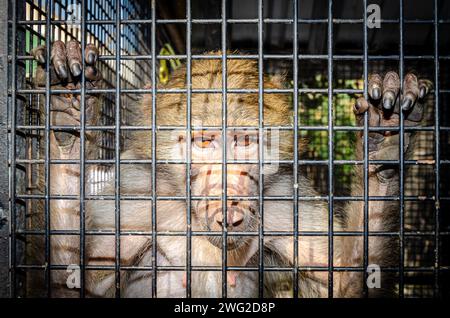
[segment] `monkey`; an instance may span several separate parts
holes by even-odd
[[[91,297],[128,297],[185,297],[189,282],[192,297],[220,297],[222,290],[222,274],[220,270],[208,271],[208,267],[220,268],[225,253],[228,267],[247,267],[253,270],[227,270],[226,275],[227,297],[259,297],[259,268],[284,267],[285,271],[263,271],[263,297],[292,297],[295,283],[300,297],[362,297],[364,290],[364,259],[364,239],[362,235],[340,235],[329,238],[328,232],[362,232],[365,222],[364,201],[351,201],[330,217],[327,201],[298,199],[298,219],[294,219],[293,200],[257,200],[259,193],[266,197],[293,196],[295,190],[300,198],[320,196],[307,177],[299,170],[295,185],[292,164],[271,164],[294,159],[293,106],[287,95],[277,92],[258,95],[259,81],[257,61],[249,59],[226,59],[227,96],[224,104],[221,93],[172,91],[186,89],[188,72],[185,66],[175,70],[167,84],[158,84],[153,91],[166,90],[153,96],[146,93],[133,110],[133,125],[147,127],[152,125],[153,98],[155,102],[155,127],[177,127],[173,130],[135,131],[120,154],[120,160],[132,162],[120,165],[118,180],[114,175],[107,180],[98,194],[111,197],[119,184],[120,225],[116,224],[116,199],[86,200],[84,208],[87,229],[104,235],[86,235],[85,257],[88,267],[105,267],[109,269],[87,269],[84,278],[87,295]],[[402,111],[405,126],[418,126],[423,118],[426,98],[433,84],[411,73],[405,74],[402,86],[397,72],[391,70],[385,74],[370,74],[368,81],[368,98],[358,97],[353,107],[357,124],[363,127],[366,116],[369,128],[387,127],[369,131],[366,145],[370,160],[378,161],[367,166],[368,196],[396,196],[399,192],[399,173],[396,166],[384,161],[400,159],[400,140],[398,130],[389,130],[389,126],[399,126]],[[39,64],[36,85],[43,87],[46,71],[52,75],[52,87],[80,88],[83,60],[86,86],[94,89],[104,85],[96,64],[99,53],[95,46],[88,44],[83,57],[79,42],[73,40],[67,43],[57,41],[52,44],[50,65],[45,64],[45,47],[39,46],[31,52]],[[367,209],[369,232],[398,232],[399,218],[397,202],[388,200],[370,200]],[[208,58],[191,61],[190,88],[221,90],[223,65],[220,59]],[[80,95],[51,96],[50,119],[53,125],[74,125],[80,127]],[[397,243],[395,238],[373,235],[368,237],[367,262],[383,267],[398,266]],[[50,192],[58,195],[64,189],[76,196],[80,195],[80,164],[50,165]],[[80,205],[78,200],[51,200],[50,224],[52,229],[60,228],[80,230]],[[55,130],[49,133],[51,157],[61,159],[80,159],[80,132]],[[78,264],[81,257],[78,237],[62,236],[51,239],[51,263]],[[88,92],[85,98],[85,125],[99,124],[102,97]],[[382,288],[368,290],[370,296],[392,296],[396,294],[394,278],[388,273],[382,272]],[[151,235],[138,235],[152,229],[152,201],[141,197],[151,197],[154,191],[160,197],[181,197],[186,199],[155,200],[157,239],[153,243]],[[95,155],[100,136],[86,128],[84,150],[89,157]],[[285,77],[263,75],[263,89],[283,89]],[[363,167],[355,166],[356,183],[352,187],[352,196],[364,196]],[[71,292],[64,288],[66,276],[52,274],[52,284],[61,287],[54,292],[55,297],[71,296]],[[414,148],[414,134],[409,130],[404,132],[404,158],[410,157]],[[357,134],[357,159],[362,161],[364,152],[364,135],[360,130]],[[296,223],[300,234],[296,243],[293,235],[280,235],[276,233],[292,232]],[[155,263],[158,269],[154,278],[154,270],[133,270],[134,266],[144,268]],[[334,271],[330,277],[327,269],[353,267],[358,270]],[[187,237],[188,227],[193,233],[212,232],[218,235],[194,235]],[[292,266],[300,266],[297,280],[293,281]],[[155,164],[156,188],[152,189],[152,164]],[[227,230],[226,244],[227,250],[223,251],[223,229]],[[114,269],[117,261],[122,269],[117,278]],[[189,278],[186,269],[188,256],[192,268]],[[261,153],[270,163],[259,165]],[[93,181],[87,168],[85,180],[88,184]],[[35,222],[41,226],[44,219],[41,212]],[[114,234],[117,229],[128,233],[117,238]],[[262,243],[256,235],[261,229],[265,235]],[[288,127],[292,129],[274,131],[269,127]],[[35,247],[30,253],[35,260],[39,249]],[[307,141],[299,140],[298,149],[302,149]],[[157,145],[151,145],[154,132]],[[243,94],[232,89],[246,89]],[[223,55],[220,51],[205,54]],[[115,244],[121,244],[118,255]],[[263,122],[258,118],[262,109]],[[176,270],[164,270],[167,265]],[[158,288],[153,290],[153,278]],[[155,146],[155,159],[151,150]],[[222,130],[224,119],[227,128]],[[195,266],[207,268],[200,271]],[[222,159],[228,162],[222,167]],[[190,170],[185,167],[189,160]]]

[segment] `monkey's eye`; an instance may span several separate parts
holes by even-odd
[[[236,147],[248,147],[256,143],[257,143],[257,137],[254,135],[234,135],[233,139],[235,148]]]
[[[210,136],[206,136],[202,135],[202,136],[195,137],[193,138],[193,142],[196,147],[203,148],[215,148],[215,142],[214,144],[215,137],[214,135]]]

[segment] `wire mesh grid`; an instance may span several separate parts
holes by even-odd
[[[186,271],[186,297],[191,297],[192,273],[198,271],[220,271],[222,276],[221,297],[228,297],[227,272],[232,271],[254,271],[258,273],[258,297],[264,297],[265,272],[291,272],[293,281],[297,282],[301,272],[326,271],[328,296],[333,297],[335,273],[357,271],[365,273],[369,263],[369,236],[398,237],[399,264],[381,270],[395,273],[399,296],[439,296],[449,293],[442,282],[447,281],[448,218],[440,214],[450,197],[441,176],[448,174],[446,149],[449,127],[445,119],[448,89],[448,50],[440,44],[442,35],[450,20],[439,12],[446,5],[434,0],[431,15],[428,19],[405,18],[404,0],[397,1],[398,18],[381,19],[381,24],[398,27],[398,45],[392,53],[370,54],[370,45],[376,37],[367,27],[367,2],[362,1],[356,18],[337,17],[334,0],[324,1],[319,17],[304,17],[301,0],[283,1],[282,7],[292,15],[280,18],[269,15],[278,7],[271,1],[255,0],[251,17],[233,17],[240,6],[233,1],[210,1],[204,17],[198,18],[199,4],[190,0],[177,7],[173,16],[167,13],[171,7],[154,0],[149,3],[120,0],[85,0],[77,1],[11,1],[9,9],[9,118],[10,266],[11,296],[29,296],[35,294],[28,286],[32,276],[39,276],[45,295],[52,296],[51,276],[58,271],[65,271],[68,264],[51,264],[52,236],[70,236],[78,239],[80,277],[81,287],[75,294],[84,297],[87,271],[114,271],[115,297],[121,297],[122,273],[129,271],[151,271],[151,296],[158,296],[157,273],[171,271]],[[290,94],[293,107],[293,126],[276,128],[293,131],[293,158],[282,163],[292,166],[292,183],[298,186],[299,172],[305,172],[322,195],[311,197],[300,195],[297,187],[291,195],[268,196],[264,192],[264,167],[272,162],[265,160],[263,146],[258,149],[258,195],[239,198],[227,194],[227,166],[231,163],[224,147],[221,160],[222,194],[214,197],[193,195],[191,188],[191,134],[199,128],[192,125],[192,95],[197,93],[222,94],[222,132],[232,129],[227,123],[227,94],[257,93],[259,112],[256,130],[261,141],[269,128],[264,123],[264,99],[267,94]],[[411,65],[435,82],[426,123],[424,127],[407,127],[400,112],[400,126],[389,128],[400,133],[400,149],[404,149],[404,132],[419,132],[419,146],[414,158],[406,160],[402,151],[397,162],[399,169],[399,195],[390,197],[369,197],[369,180],[368,117],[364,116],[364,127],[356,127],[351,113],[340,105],[351,105],[354,96],[368,97],[368,74],[385,70],[390,64],[398,69],[401,81]],[[197,200],[220,200],[224,212],[230,199],[256,200],[258,204],[259,228],[245,235],[258,237],[258,260],[255,267],[228,266],[227,237],[240,234],[227,231],[227,217],[223,220],[221,232],[192,231],[191,206]],[[83,75],[80,89],[74,90],[54,89],[48,72],[44,89],[32,86],[37,64],[28,53],[39,44],[45,44],[48,65],[52,41],[73,39],[80,41],[83,57],[87,43],[93,43],[100,48],[100,69],[107,85],[103,88],[87,88]],[[77,92],[81,97],[81,105],[85,105],[88,93],[105,95],[101,120],[97,127],[87,124],[85,107],[80,107],[80,125],[76,127],[56,126],[50,120],[51,95]],[[400,228],[398,232],[374,233],[369,231],[369,201],[399,201]],[[181,93],[186,97],[186,127],[166,127],[156,124],[157,95]],[[151,195],[125,195],[121,193],[121,165],[151,163]],[[158,200],[177,200],[186,202],[186,232],[159,233],[157,226]],[[227,63],[229,59],[254,59],[258,66],[258,89],[227,89]],[[264,203],[268,200],[292,201],[293,227],[291,232],[271,233],[264,230]],[[122,201],[142,200],[151,202],[151,228],[140,233],[121,229]],[[363,267],[334,266],[334,239],[339,236],[362,236],[364,248]],[[293,267],[266,266],[264,260],[264,239],[271,236],[294,236]],[[192,88],[192,62],[200,59],[218,59],[222,61],[222,89],[205,89]],[[221,236],[222,266],[196,266],[192,264],[193,236]],[[52,195],[50,165],[71,164],[80,166],[79,195]],[[88,200],[114,200],[114,230],[107,233],[86,228],[85,209]],[[328,230],[324,232],[307,232],[298,230],[301,201],[324,201],[328,208]],[[186,160],[157,160],[157,132],[181,129],[186,131]],[[160,164],[185,164],[185,190],[181,196],[162,196],[157,194],[158,168]],[[80,133],[80,159],[52,159],[50,153],[49,132],[70,129]],[[186,235],[186,266],[162,266],[157,263],[158,237]],[[328,257],[325,266],[300,266],[298,254],[300,236],[320,236],[328,238]],[[121,263],[123,237],[128,235],[151,237],[153,255],[148,266]],[[90,236],[114,236],[114,265],[87,265],[85,247]],[[79,226],[74,229],[51,229],[51,203],[57,200],[75,200],[79,202]],[[363,201],[364,225],[362,231],[350,232],[335,231],[336,214],[347,201]],[[120,154],[131,134],[142,131],[151,132],[151,160],[122,160]],[[186,66],[186,84],[184,88],[170,89],[159,88],[157,84],[161,81],[161,66],[174,61],[182,61]],[[432,50],[427,53],[409,54],[405,29],[411,26],[429,26]],[[152,124],[146,127],[133,126],[133,104],[150,93]],[[338,46],[342,41],[338,34],[347,26],[361,29],[358,54]],[[31,263],[27,260],[27,237],[41,237],[43,241],[43,264]],[[274,71],[287,74],[293,81],[283,89],[264,88],[264,75]],[[363,166],[364,192],[357,198],[349,193],[353,166]],[[99,153],[91,158],[86,149],[86,136],[89,131],[101,132]],[[362,131],[364,141],[363,160],[355,159],[353,147],[355,131]],[[302,42],[303,29],[317,28],[318,40],[307,50]],[[40,210],[44,211],[44,229],[34,229],[27,218]],[[96,187],[114,178],[114,192],[110,195],[98,195]],[[245,44],[245,28],[256,31],[250,44]],[[214,38],[202,38],[201,27],[211,28]],[[68,23],[74,10],[80,10],[79,21]],[[289,296],[299,297],[299,285],[294,283]],[[43,177],[44,193],[36,193],[38,179]],[[165,43],[172,43],[176,50],[162,54]],[[298,146],[302,137],[310,139],[305,151]],[[206,56],[201,52],[218,49],[222,52]],[[285,42],[272,44],[280,33]],[[227,145],[227,133],[222,133],[222,144]],[[93,167],[93,171],[88,184],[86,173]],[[364,296],[370,293],[364,283]],[[38,167],[45,172],[38,176]],[[235,49],[247,53],[241,56]]]

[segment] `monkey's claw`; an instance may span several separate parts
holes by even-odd
[[[432,83],[427,80],[419,80],[413,73],[405,74],[402,90],[400,88],[400,79],[397,73],[393,72],[389,72],[383,77],[378,74],[372,74],[369,78],[368,88],[369,100],[362,97],[358,98],[353,109],[359,126],[364,125],[364,114],[368,112],[368,118],[369,130],[368,141],[369,159],[374,160],[399,160],[399,146],[400,140],[398,127],[400,124],[400,112],[403,112],[404,126],[419,126],[424,116],[425,99],[432,87]],[[388,179],[393,176],[393,165],[373,165],[370,170],[383,179]],[[412,147],[412,133],[409,131],[404,133],[404,151],[410,151]],[[371,127],[386,127],[386,130],[369,131]],[[358,136],[363,137],[362,132]]]

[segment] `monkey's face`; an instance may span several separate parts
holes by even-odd
[[[227,93],[226,98],[226,123],[223,117],[223,108],[224,96],[219,93],[202,93],[192,92],[189,96],[183,93],[158,94],[156,120],[158,125],[184,127],[185,131],[175,130],[171,132],[159,131],[157,135],[158,141],[157,156],[164,159],[191,160],[190,181],[186,177],[184,165],[170,165],[172,179],[168,183],[174,184],[172,196],[185,192],[187,182],[190,182],[191,195],[202,197],[192,199],[192,225],[194,230],[222,232],[225,221],[229,232],[255,232],[258,228],[258,218],[259,176],[264,174],[264,178],[278,176],[278,164],[264,164],[261,172],[259,168],[259,153],[263,153],[264,161],[278,162],[284,159],[286,155],[292,156],[293,138],[271,127],[288,126],[292,125],[292,105],[287,94],[265,94],[262,106],[258,93]],[[257,62],[249,59],[229,60],[227,62],[227,88],[257,90],[260,84]],[[192,61],[191,70],[191,89],[222,89],[222,61],[215,59],[201,59]],[[187,87],[187,76],[186,69],[182,67],[177,70],[165,87],[181,89]],[[228,235],[228,249],[234,249],[249,242],[250,236],[239,236]],[[264,77],[264,87],[268,89],[282,89],[284,80],[280,77]],[[212,244],[221,247],[222,241],[220,236],[207,236]],[[193,129],[189,135],[191,147],[187,145],[186,133],[188,121]],[[258,138],[260,123],[264,126],[263,138]],[[147,108],[152,105],[151,99],[142,104]],[[147,151],[146,157],[151,157],[150,151],[151,147],[146,147]],[[227,127],[226,132],[219,129],[224,123]],[[226,188],[226,202],[221,201]],[[190,110],[186,101],[190,100]],[[264,122],[259,122],[262,114]],[[264,187],[269,184],[265,180]],[[227,160],[226,166],[223,159]]]
[[[191,192],[193,196],[202,196],[201,200],[193,201],[193,211],[198,222],[203,230],[212,231],[222,231],[225,218],[228,232],[255,231],[258,225],[257,210],[258,206],[256,200],[251,200],[250,196],[258,196],[258,165],[255,163],[258,157],[259,144],[258,139],[258,130],[252,130],[233,130],[227,132],[225,147],[223,147],[223,139],[220,131],[193,131],[192,136],[192,148]],[[234,249],[246,243],[242,236],[228,236],[228,249]],[[210,242],[219,247],[221,246],[221,236],[209,236]],[[222,194],[226,185],[226,213],[222,202]],[[226,152],[227,164],[223,165],[223,152],[224,148]],[[226,173],[226,184],[221,183],[224,173]]]

